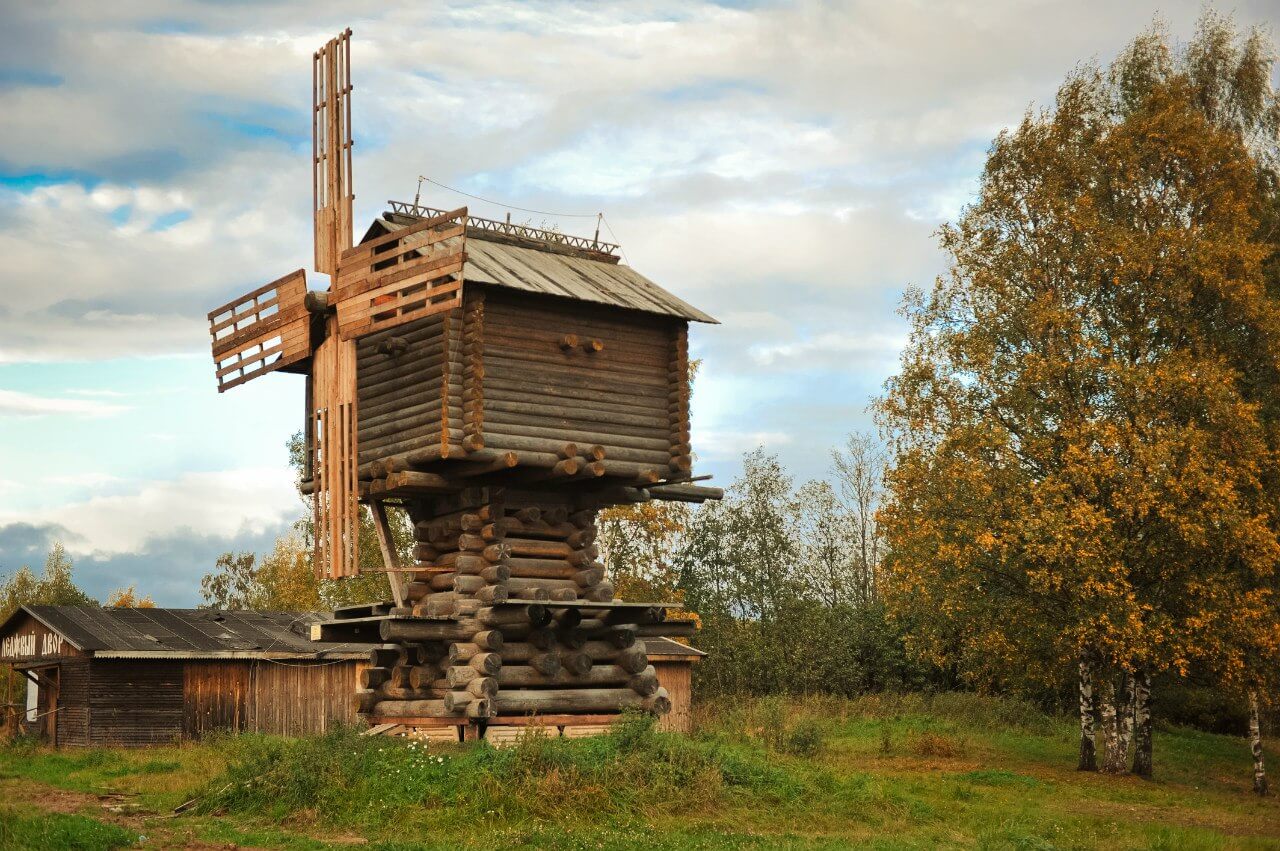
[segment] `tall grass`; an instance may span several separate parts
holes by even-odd
[[[802,797],[811,781],[799,773],[770,762],[759,747],[717,736],[688,737],[656,731],[651,717],[627,716],[609,735],[579,740],[552,738],[531,727],[512,747],[497,749],[486,746],[436,746],[435,750],[412,740],[362,737],[353,729],[338,730],[321,737],[292,740],[248,735],[228,743],[228,770],[208,785],[201,806],[205,812],[239,812],[283,818],[294,813],[314,814],[335,824],[382,823],[414,806],[430,808],[444,818],[557,819],[606,815],[621,817],[713,811],[741,794],[763,801],[784,802]]]

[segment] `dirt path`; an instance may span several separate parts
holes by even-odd
[[[170,849],[191,849],[195,851],[232,851],[245,847],[230,843],[212,843],[195,838],[190,829],[176,823],[166,824],[167,815],[145,810],[136,803],[136,796],[118,793],[98,794],[66,790],[25,779],[7,779],[0,782],[0,796],[6,803],[26,805],[51,813],[83,815],[117,825],[145,839],[140,846]]]

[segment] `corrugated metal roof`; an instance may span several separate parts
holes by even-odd
[[[463,272],[464,280],[485,283],[526,292],[557,296],[701,322],[718,324],[717,320],[680,299],[626,265],[486,239],[484,232],[468,230],[466,247],[467,259]],[[365,240],[403,228],[415,218],[398,214],[377,220],[366,235]]]
[[[0,629],[3,634],[24,611],[84,651],[172,654],[212,657],[223,654],[286,656],[308,658],[346,653],[366,653],[370,645],[358,643],[312,642],[309,638],[310,624],[329,619],[323,613],[203,609],[139,609],[66,606],[22,606]]]

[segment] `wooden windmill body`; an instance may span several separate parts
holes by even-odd
[[[317,270],[332,276],[328,292],[308,292],[301,269],[209,314],[220,391],[275,369],[307,375],[307,467],[302,488],[315,499],[317,570],[335,579],[356,573],[360,503],[372,511],[395,600],[338,611],[313,637],[382,641],[356,700],[372,720],[427,724],[488,723],[515,716],[580,717],[640,706],[662,713],[670,706],[645,659],[643,636],[688,634],[689,624],[664,623],[669,604],[616,601],[595,547],[597,511],[611,505],[661,499],[697,502],[720,497],[720,491],[693,484],[688,412],[688,323],[716,321],[619,262],[617,245],[395,201],[352,246],[349,30],[315,54],[315,222]],[[400,565],[385,522],[388,505],[407,511],[416,531],[412,565]]]

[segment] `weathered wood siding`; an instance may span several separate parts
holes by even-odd
[[[460,311],[455,310],[417,320],[395,328],[360,338],[357,343],[357,381],[358,439],[360,463],[365,464],[389,455],[439,443],[441,439],[443,408],[441,389],[445,382],[446,362],[451,378],[460,382],[460,347],[451,344],[447,363],[445,358],[445,328],[449,325],[450,337],[460,334]],[[407,346],[401,353],[394,355],[378,352],[379,345],[393,337],[404,340]],[[460,430],[461,414],[461,386],[459,382],[455,399],[451,398]]]
[[[248,702],[250,678],[250,661],[190,661],[185,664],[184,677],[184,707],[183,730],[185,737],[198,738],[215,731],[241,732],[245,729],[248,716]]]
[[[183,730],[183,698],[184,676],[182,662],[153,660],[95,660],[90,665],[89,700],[89,741],[93,746],[134,746],[169,743],[181,737]]]
[[[636,463],[667,472],[673,435],[668,407],[672,388],[669,371],[680,321],[562,299],[525,295],[487,288],[484,312],[484,399],[483,426],[486,447],[527,449],[529,440],[545,442],[544,451],[551,451],[567,442],[605,446],[608,460]],[[596,339],[604,346],[598,351],[587,351],[584,345]],[[565,348],[566,336],[576,337],[578,346]]]
[[[248,730],[259,732],[298,736],[327,732],[335,724],[354,724],[357,720],[353,700],[358,684],[358,672],[369,663],[356,661],[322,662],[291,662],[284,664],[257,662],[250,678]]]
[[[659,730],[689,733],[692,729],[691,706],[691,663],[687,660],[665,660],[661,658],[650,658],[660,685],[666,689],[672,704],[672,712],[660,717],[657,725]]]
[[[89,728],[90,721],[89,712],[90,664],[87,658],[67,658],[60,662],[57,734],[57,745],[74,746],[86,746],[90,745]]]

